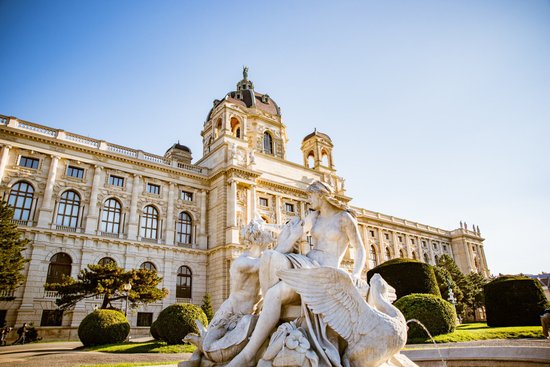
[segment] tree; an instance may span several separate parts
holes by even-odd
[[[483,289],[484,285],[489,281],[479,273],[472,272],[465,277],[469,285],[468,290],[468,295],[465,301],[466,306],[472,311],[473,315],[473,320],[476,321],[476,310],[485,306],[485,297]]]
[[[126,271],[112,263],[105,265],[88,265],[87,269],[82,269],[77,278],[65,277],[62,283],[45,284],[45,289],[58,292],[58,299],[55,301],[59,308],[63,310],[72,308],[80,301],[84,299],[99,296],[103,296],[103,301],[100,309],[114,308],[111,302],[128,297],[128,301],[132,307],[136,307],[137,305],[151,303],[162,299],[168,294],[168,290],[164,288],[160,289],[156,287],[162,280],[154,270],[140,269],[133,269]],[[127,291],[123,288],[127,283],[131,284],[131,290]]]
[[[214,312],[213,307],[211,303],[211,299],[210,294],[206,293],[203,298],[201,306],[201,308],[204,312],[209,322],[211,321],[214,315]]]
[[[447,255],[442,255],[438,260],[436,267],[436,276],[443,298],[448,299],[449,295],[448,288],[448,283],[450,283],[456,300],[455,306],[458,315],[462,317],[466,317],[466,301],[465,297],[467,297],[469,293],[469,284],[464,274],[460,270],[452,258]]]
[[[31,241],[22,237],[17,228],[17,224],[12,221],[13,215],[13,211],[5,201],[0,201],[0,280],[0,292],[12,292],[23,282],[25,277],[22,273],[25,263],[29,261],[23,257],[22,253]]]

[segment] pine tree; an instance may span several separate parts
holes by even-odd
[[[210,294],[206,293],[203,298],[201,306],[201,308],[204,312],[209,322],[211,321],[214,315],[214,311],[211,303],[211,299]]]
[[[88,265],[87,269],[82,269],[77,278],[67,277],[61,283],[45,284],[45,289],[51,291],[57,291],[59,298],[55,301],[59,308],[63,310],[72,308],[80,301],[84,299],[99,296],[103,296],[102,309],[113,308],[112,302],[127,298],[132,308],[138,305],[150,303],[163,299],[168,294],[168,290],[164,288],[160,289],[156,286],[163,280],[158,275],[156,271],[144,269],[132,269],[127,271],[113,264],[107,265]],[[127,291],[123,288],[128,282],[131,286],[131,290]]]
[[[18,231],[17,226],[12,220],[13,216],[13,212],[5,201],[0,201],[0,288],[0,292],[12,292],[25,280],[22,271],[27,261],[24,257],[22,253],[30,243],[31,241],[22,237],[22,233]],[[10,296],[3,299],[11,298]]]

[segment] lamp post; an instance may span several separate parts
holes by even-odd
[[[125,317],[127,317],[128,306],[128,302],[129,292],[132,288],[131,282],[130,284],[129,282],[125,284],[124,283],[123,288],[126,293],[126,298],[125,296],[126,301],[125,306]]]

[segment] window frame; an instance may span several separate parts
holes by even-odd
[[[77,191],[69,189],[65,191],[61,194],[59,199],[55,222],[57,226],[72,228],[78,228],[78,223],[80,218],[81,204],[81,199],[80,195]],[[68,194],[72,194],[73,196],[71,199]],[[76,208],[76,214],[74,213]],[[60,209],[63,208],[63,211]]]
[[[177,276],[176,289],[176,298],[183,298],[192,299],[192,291],[193,275],[192,270],[188,266],[183,265],[178,268]],[[179,284],[184,283],[186,284]]]
[[[13,215],[12,219],[19,221],[27,221],[31,220],[31,212],[33,207],[34,197],[34,193],[35,191],[33,185],[26,181],[18,181],[11,186],[10,191],[8,198],[8,204],[13,211]],[[26,186],[25,190],[22,190],[21,187],[24,183]]]
[[[58,309],[52,310],[47,310],[43,309],[42,312],[40,324],[41,327],[49,327],[62,326],[63,318],[63,310]]]
[[[139,327],[149,327],[152,325],[153,319],[153,312],[139,312],[137,313],[136,326]],[[144,323],[143,324],[144,319],[144,317],[146,322]]]
[[[285,211],[291,213],[295,213],[295,205],[292,203],[287,203],[289,202],[285,203]]]
[[[267,131],[265,131],[263,135],[263,153],[265,154],[274,155],[274,140],[272,135]]]
[[[178,217],[176,223],[176,242],[179,244],[192,244],[192,234],[193,218],[187,211],[183,211],[178,214]],[[186,216],[186,218],[183,217]]]
[[[32,157],[20,155],[18,161],[18,166],[30,169],[37,170],[39,169],[40,165],[40,160],[41,159]],[[28,161],[32,162],[30,166],[25,164],[22,164],[23,160],[26,162]],[[35,168],[35,164],[36,162],[36,166]]]
[[[161,186],[158,184],[150,183],[148,182],[146,186],[146,189],[147,193],[154,195],[160,195],[161,190]]]
[[[101,231],[105,233],[116,234],[120,234],[122,215],[122,205],[117,199],[113,198],[109,198],[104,201],[101,214]],[[114,206],[109,205],[113,202],[117,204]]]
[[[50,259],[46,276],[46,283],[50,284],[53,283],[61,283],[64,275],[71,277],[72,267],[72,259],[70,255],[64,252],[58,252],[53,255]]]
[[[110,186],[119,187],[124,187],[125,183],[125,177],[110,174],[108,179],[108,183]],[[120,180],[121,184],[117,184]]]
[[[184,190],[180,190],[180,199],[186,201],[193,201],[193,192],[188,191]]]
[[[158,239],[160,218],[159,211],[155,206],[151,205],[146,205],[143,209],[140,226],[140,237],[144,238],[156,240]],[[148,212],[149,208],[152,209],[151,212]]]
[[[72,165],[68,165],[65,173],[66,177],[68,177],[76,179],[83,180],[85,175],[85,170],[84,168]],[[76,171],[76,175],[74,174]]]
[[[259,206],[265,207],[269,207],[269,199],[265,197],[260,197],[259,196],[258,201]],[[262,203],[265,202],[265,205]]]

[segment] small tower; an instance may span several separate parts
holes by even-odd
[[[333,144],[329,136],[323,133],[319,132],[315,129],[312,133],[308,134],[303,140],[301,148],[304,160],[304,165],[309,168],[319,171],[331,173],[335,171],[332,154]]]
[[[190,149],[186,146],[182,145],[179,142],[175,144],[167,150],[164,156],[166,160],[173,160],[179,163],[191,164],[192,158],[192,153]]]

